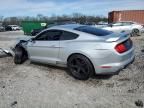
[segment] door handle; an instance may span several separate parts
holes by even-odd
[[[61,47],[54,45],[52,45],[48,47],[52,48],[59,48]]]

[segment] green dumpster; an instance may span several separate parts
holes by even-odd
[[[25,35],[30,35],[32,30],[35,29],[39,29],[43,28],[47,26],[47,23],[38,21],[22,21],[22,23],[21,24]]]

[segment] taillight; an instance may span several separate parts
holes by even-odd
[[[122,43],[120,44],[118,44],[115,48],[115,49],[118,53],[122,53],[127,51],[127,50],[126,46]]]

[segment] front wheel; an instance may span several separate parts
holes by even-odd
[[[17,64],[22,64],[27,58],[25,54],[24,55],[24,50],[20,47],[16,47],[15,50],[14,63]]]
[[[72,55],[68,60],[68,63],[67,63],[69,71],[74,78],[81,80],[87,80],[92,74],[93,76],[94,70],[93,65],[92,64],[88,58],[82,55],[78,54],[76,54]]]

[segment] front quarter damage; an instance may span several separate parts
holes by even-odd
[[[26,52],[26,48],[28,43],[33,37],[27,36],[22,36],[24,37],[17,38],[14,43],[11,47],[6,49],[2,48],[0,48],[0,54],[6,54],[8,56],[13,56],[14,58],[15,54],[15,51],[16,47],[20,47],[24,49]]]

